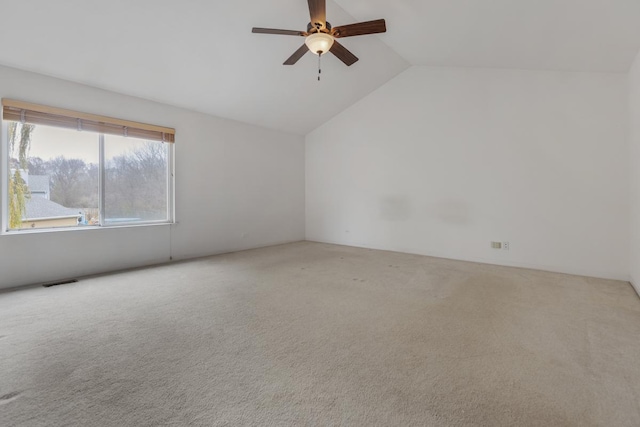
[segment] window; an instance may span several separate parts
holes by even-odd
[[[99,227],[136,224],[167,223],[173,221],[172,166],[173,143],[175,133],[173,129],[103,117],[9,100],[2,100],[3,108],[4,151],[6,162],[3,226],[5,231],[14,231],[23,229]]]

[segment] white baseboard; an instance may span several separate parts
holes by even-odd
[[[479,257],[457,256],[451,254],[439,253],[417,250],[410,248],[384,247],[358,242],[343,242],[321,239],[307,238],[306,241],[332,244],[355,247],[419,255],[485,264],[521,268],[565,274],[622,281],[629,282],[629,276],[611,272],[569,268],[558,266],[534,264],[530,263],[498,260]],[[634,288],[638,291],[638,287]]]
[[[630,282],[632,286],[640,298],[640,281],[634,280],[634,278],[631,278]]]

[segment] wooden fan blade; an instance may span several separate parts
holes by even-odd
[[[309,50],[306,44],[303,44],[296,52],[283,63],[283,65],[293,65],[301,59]]]
[[[332,29],[332,35],[337,38],[357,36],[371,34],[382,33],[386,32],[386,24],[384,19],[380,19],[378,20],[370,21],[336,27]]]
[[[311,21],[312,26],[316,27],[316,24],[320,24],[322,29],[326,27],[326,0],[308,0],[308,4],[309,8]]]
[[[306,32],[291,30],[274,29],[266,28],[261,28],[255,27],[252,29],[252,33],[269,34],[281,35],[304,36],[308,35]]]
[[[335,40],[330,50],[330,52],[334,54],[339,59],[348,66],[352,65],[359,60],[355,55],[348,50],[342,45]]]

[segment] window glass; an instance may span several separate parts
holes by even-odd
[[[7,216],[7,230],[72,227],[91,227],[156,222],[167,222],[171,220],[169,205],[171,184],[169,173],[171,144],[122,136],[104,135],[98,133],[43,125],[34,125],[7,121],[8,160],[9,164]]]
[[[105,135],[104,149],[105,155],[105,184],[104,188],[105,200],[104,208],[105,220],[106,224],[126,223],[130,222],[167,220],[168,194],[167,190],[168,176],[168,154],[169,144],[158,142],[109,135]]]
[[[99,223],[99,150],[98,139],[95,134],[79,132],[61,128],[8,122],[9,134],[9,229],[70,227],[96,225]]]

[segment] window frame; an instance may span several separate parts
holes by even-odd
[[[104,146],[105,134],[92,131],[81,131],[93,134],[98,138],[99,150],[99,207],[99,223],[91,226],[79,226],[13,229],[9,229],[9,212],[8,195],[10,159],[8,137],[8,121],[0,118],[1,123],[0,146],[0,193],[1,199],[0,203],[2,211],[0,215],[0,235],[14,235],[36,233],[44,233],[68,231],[93,230],[116,228],[126,228],[175,224],[175,147],[173,142],[151,141],[166,145],[167,155],[166,174],[167,204],[166,208],[167,218],[162,220],[132,221],[113,223],[109,224],[104,218],[105,184],[105,165]],[[146,140],[142,138],[134,138],[138,140]]]

